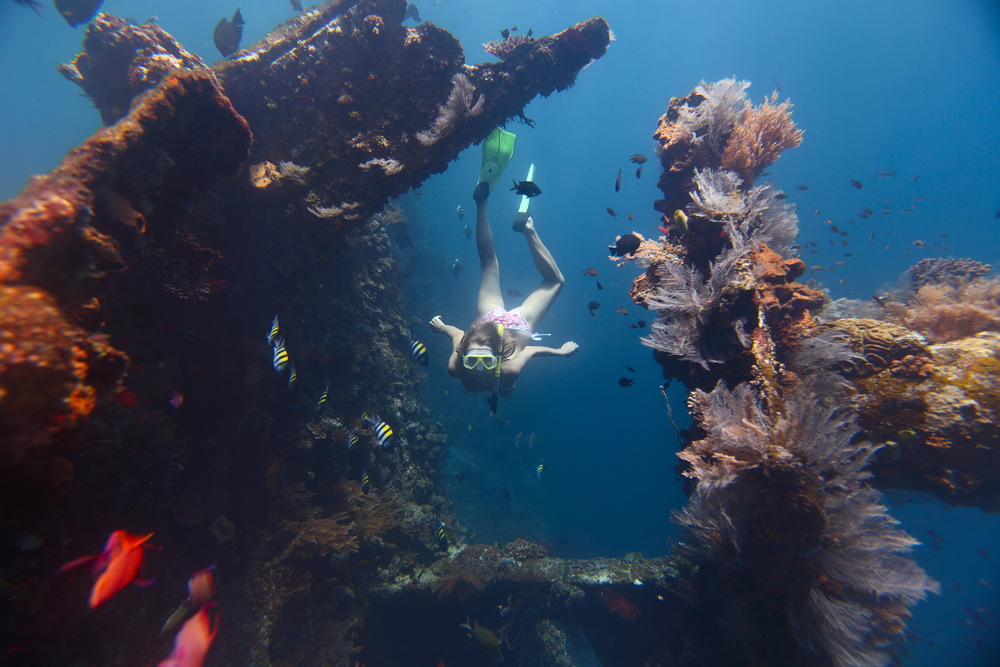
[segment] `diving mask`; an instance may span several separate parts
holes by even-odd
[[[492,353],[478,354],[468,353],[463,358],[463,364],[466,369],[474,371],[489,371],[496,368],[498,361],[498,357]]]

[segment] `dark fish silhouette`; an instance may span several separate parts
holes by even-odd
[[[641,240],[635,234],[629,233],[617,239],[615,245],[609,246],[609,250],[613,255],[618,256],[633,255],[640,246]]]
[[[302,12],[303,8],[300,0],[291,0],[291,5],[293,9],[294,10],[298,12]]]
[[[802,191],[806,191],[809,190],[809,186],[805,185],[796,185],[795,187],[800,190]]]
[[[507,30],[506,28],[501,30],[501,35],[504,40],[508,39],[510,37],[510,33],[508,29]]]
[[[245,23],[239,9],[237,9],[231,21],[223,17],[215,28],[213,34],[213,41],[223,57],[227,58],[237,51],[241,40],[243,27]]]
[[[620,386],[625,387],[631,386],[635,382],[634,378],[630,378],[622,377],[619,381]]]
[[[97,14],[98,10],[103,2],[103,0],[55,0],[55,6],[58,12],[60,13],[70,26],[75,27],[89,22]]]
[[[638,320],[638,324],[640,328],[645,328],[647,324],[645,320],[640,320],[642,319]]]
[[[621,178],[622,172],[621,168],[620,168],[616,178],[615,189],[616,192],[619,192],[621,187]]]
[[[534,197],[540,195],[542,191],[537,185],[530,181],[522,181],[520,182],[514,181],[514,186],[510,189],[518,194],[530,197]]]
[[[774,76],[773,81],[776,89],[778,93],[782,93],[782,89],[779,83],[776,78]]]
[[[567,545],[568,543],[568,539],[564,537],[560,536],[557,536],[556,539],[561,545]]]
[[[411,18],[417,23],[421,22],[417,6],[411,3],[407,5],[406,10],[404,14],[403,21]]]
[[[855,179],[850,179],[850,184],[856,189],[862,189],[863,186],[861,182]]]
[[[597,281],[596,282],[597,287],[599,290],[603,290],[604,289],[602,285],[599,280]]]
[[[775,200],[776,199],[783,200],[787,198],[787,196],[784,192],[780,192],[774,195]]]
[[[876,177],[889,177],[893,176],[897,174],[897,172],[893,170],[886,170],[878,173],[873,176]]]
[[[628,366],[623,364],[620,364],[632,373],[634,373],[636,372],[634,368]]]
[[[28,8],[31,8],[37,14],[41,17],[42,15],[39,9],[42,5],[34,0],[14,0],[16,3]]]
[[[608,214],[614,218],[618,217],[617,216],[616,212],[611,208],[609,207],[605,210],[607,210]]]
[[[583,271],[583,275],[592,277],[598,275],[598,270],[595,268],[591,267]]]
[[[510,296],[515,298],[520,296],[522,294],[516,289],[513,288],[507,291],[507,293]]]
[[[647,161],[647,157],[642,154],[637,154],[630,156],[629,160],[637,164],[642,164]]]
[[[504,496],[507,501],[511,501],[511,498],[509,490],[505,489],[503,491]]]
[[[641,164],[638,168],[637,166],[636,174],[636,178],[638,179],[641,179],[642,168]]]

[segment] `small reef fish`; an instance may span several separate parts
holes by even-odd
[[[519,446],[521,442],[523,434],[524,433],[520,432],[516,435],[515,442],[515,446]]]
[[[370,480],[367,471],[366,467],[362,469],[361,480],[361,489],[363,494],[368,495],[370,488]]]
[[[291,390],[297,381],[297,374],[294,362],[290,363],[290,372],[288,382],[288,389]]]
[[[624,308],[620,307],[613,309],[618,313],[624,315],[622,316],[627,316],[630,312]]]
[[[167,620],[161,631],[161,637],[174,627],[182,620],[189,610],[197,611],[209,604],[213,598],[215,590],[212,573],[212,565],[191,575],[188,581],[189,596]]]
[[[392,429],[383,421],[376,414],[374,418],[369,417],[366,412],[362,412],[362,420],[371,426],[379,446],[383,448],[388,448],[392,443],[394,437]]]
[[[875,174],[874,177],[889,177],[894,176],[898,173],[893,170],[886,170]]]
[[[459,220],[462,221],[464,217],[465,213],[465,209],[461,206],[463,205],[458,205],[457,210],[457,215]]]
[[[636,372],[634,368],[628,366],[623,364],[620,364],[632,373],[634,373]]]
[[[535,444],[536,437],[535,433],[531,433],[529,437],[529,447],[533,447],[534,442]]]
[[[461,270],[463,265],[460,259],[456,258],[452,266],[453,275],[457,276]]]
[[[645,328],[647,324],[645,320],[640,319],[638,322],[638,326],[641,328]]]
[[[473,623],[467,618],[466,623],[459,626],[467,631],[467,636],[474,641],[477,646],[485,651],[494,652],[500,652],[500,646],[499,641],[494,633],[478,624],[478,622]]]
[[[407,20],[408,18],[412,18],[415,22],[419,24],[421,20],[419,16],[419,12],[417,7],[415,4],[409,3],[404,14],[403,21]]]
[[[774,195],[774,198],[779,200],[783,200],[787,198],[787,195],[783,192],[779,192]]]
[[[600,307],[599,303],[595,301],[590,301],[587,306],[589,311],[592,316],[596,317],[594,311]]]
[[[290,0],[293,10],[298,12],[302,12],[303,8],[300,0]]]
[[[471,240],[472,236],[471,229],[467,224],[464,228],[464,235],[467,240]]]
[[[613,208],[608,207],[606,210],[607,210],[608,214],[612,216],[613,218],[617,218],[617,215]]]
[[[919,240],[914,240],[911,245],[914,247],[921,248],[925,247],[925,243],[923,241]]]
[[[239,9],[237,9],[231,21],[223,17],[215,28],[213,34],[213,40],[215,45],[223,57],[227,58],[233,54],[238,50],[242,35],[243,27],[245,23]]]
[[[638,329],[639,327],[639,325],[634,323],[629,325],[631,327],[629,328]]]
[[[70,26],[75,27],[89,22],[95,16],[104,0],[56,0],[54,4],[57,10],[63,17]]]
[[[632,378],[622,377],[618,382],[620,386],[624,387],[628,387],[633,385],[636,379]]]
[[[175,388],[173,389],[168,389],[168,401],[174,409],[179,409],[182,405],[184,401],[184,395]]]
[[[618,172],[615,184],[615,191],[619,193],[621,186],[621,181],[622,169],[620,168]]]
[[[539,478],[541,477],[545,467],[545,460],[543,459],[542,458],[536,470],[536,477]]]
[[[641,243],[641,239],[633,233],[629,233],[622,236],[617,239],[615,245],[609,247],[609,251],[612,255],[620,257],[627,255],[633,256],[638,249]]]
[[[323,406],[327,399],[328,394],[330,386],[330,382],[327,382],[323,391],[316,405],[316,411],[317,413],[321,412]]]
[[[521,293],[516,289],[512,288],[507,291],[508,295],[515,298],[521,296]]]
[[[872,209],[868,208],[862,208],[861,211],[869,216],[874,215],[874,213]]]
[[[215,603],[202,608],[196,615],[186,622],[174,640],[174,647],[167,659],[159,663],[158,667],[202,667],[204,659],[218,631],[218,615],[213,629],[207,612]]]
[[[636,170],[636,177],[637,179],[641,179],[642,170],[642,166],[638,166]],[[630,218],[631,220],[631,214],[629,214]]]
[[[991,561],[991,557],[989,551],[984,547],[980,547],[977,552],[981,557],[988,561]]]
[[[783,91],[779,83],[776,78],[777,77],[773,77],[773,82],[776,90],[779,94]]]
[[[626,213],[626,216],[629,221],[634,221],[634,218],[630,211]]]
[[[850,185],[856,189],[862,189],[863,185],[862,184],[859,180],[855,179],[850,179]]]
[[[595,268],[592,267],[588,268],[583,271],[583,275],[592,277],[598,275],[598,270]]]
[[[273,319],[270,333],[268,337],[268,342],[269,346],[273,346],[275,341],[278,337],[280,332],[280,328],[279,321],[277,313]]]
[[[440,550],[443,551],[448,551],[448,542],[445,531],[445,527],[443,523],[439,521],[438,531],[437,532]]]
[[[411,357],[419,366],[428,366],[429,357],[427,349],[422,343],[414,338],[410,329],[407,329],[407,336]]]
[[[536,184],[530,181],[521,181],[519,182],[515,180],[514,185],[510,191],[514,191],[518,194],[531,198],[540,195],[542,191]]]
[[[504,488],[503,493],[505,497],[505,498],[508,502],[511,500],[511,496],[509,490]]]
[[[352,450],[359,443],[359,439],[357,435],[353,429],[349,433],[347,444],[348,450]]]
[[[277,373],[283,373],[288,367],[290,362],[288,354],[284,346],[284,338],[282,337],[275,341],[273,357],[273,366]]]
[[[604,289],[602,284],[601,284],[599,280],[597,282],[596,280],[596,285],[599,291]]]
[[[122,530],[116,530],[109,536],[102,553],[76,559],[64,565],[56,573],[64,573],[93,561],[93,573],[98,576],[92,589],[89,604],[92,609],[97,607],[107,601],[130,583],[142,586],[148,585],[153,581],[136,579],[143,562],[144,549],[149,548],[146,543],[154,533],[142,536],[130,534]]]
[[[645,163],[647,161],[647,157],[642,154],[634,154],[628,159],[632,162],[640,165]]]
[[[797,185],[795,186],[798,190],[805,191],[809,190],[809,186],[805,185]]]

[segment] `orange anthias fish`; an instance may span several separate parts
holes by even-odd
[[[175,638],[173,649],[167,659],[159,663],[158,667],[202,667],[207,652],[218,631],[218,617],[216,617],[215,628],[211,628],[211,622],[208,616],[208,611],[215,603],[205,607],[193,617],[186,622]]]
[[[103,550],[100,554],[79,558],[61,567],[56,573],[63,573],[94,561],[93,572],[98,577],[92,589],[89,604],[94,609],[108,600],[130,583],[145,586],[153,581],[136,579],[143,562],[144,549],[149,547],[146,543],[155,533],[150,533],[144,536],[133,535],[121,530],[117,530],[111,534]]]

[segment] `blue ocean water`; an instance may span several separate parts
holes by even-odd
[[[627,156],[638,151],[653,158],[652,133],[671,96],[685,96],[697,83],[733,76],[751,81],[750,96],[757,104],[779,84],[805,137],[802,145],[785,153],[770,171],[798,208],[801,246],[814,241],[820,250],[807,261],[826,267],[822,278],[834,297],[866,298],[924,256],[968,257],[1000,266],[1000,156],[996,118],[1000,117],[1000,7],[985,0],[794,2],[503,1],[490,3],[443,0],[419,3],[421,18],[446,28],[462,40],[470,65],[491,58],[479,47],[507,26],[549,35],[596,14],[606,17],[617,37],[605,56],[582,73],[573,89],[534,102],[525,110],[536,126],[512,125],[519,145],[504,180],[523,177],[532,162],[544,193],[531,208],[539,231],[567,278],[566,287],[541,327],[555,346],[572,339],[581,346],[574,358],[532,361],[511,399],[500,400],[501,428],[480,395],[469,395],[446,373],[447,340],[424,332],[432,359],[424,389],[427,404],[450,433],[448,471],[465,471],[465,483],[448,482],[461,521],[483,541],[503,541],[523,535],[548,542],[558,556],[662,555],[673,534],[668,512],[686,501],[673,470],[678,446],[659,387],[663,377],[630,323],[650,316],[627,299],[636,268],[619,269],[606,260],[608,243],[629,230],[656,236],[659,166],[651,159],[638,181]],[[911,534],[924,541],[914,557],[942,585],[943,593],[915,608],[908,665],[985,665],[1000,643],[1000,519],[977,510],[948,508],[935,499],[892,493],[892,513]],[[0,200],[17,194],[29,175],[49,171],[73,147],[101,126],[98,114],[54,68],[78,53],[84,29],[69,28],[49,6],[42,19],[15,3],[0,1]],[[419,234],[414,273],[407,278],[409,313],[426,321],[436,314],[463,329],[474,317],[478,271],[474,246],[461,230],[474,222],[473,188],[479,169],[479,148],[471,147],[451,167],[399,201]],[[142,20],[152,15],[188,49],[213,62],[212,26],[237,6],[215,0],[106,0],[102,11]],[[508,229],[519,199],[500,186],[489,202],[504,288],[529,293],[539,279],[521,238]],[[292,14],[286,0],[253,0],[239,4],[246,23],[243,45],[253,42]],[[687,425],[682,391],[675,385],[669,394],[679,427]],[[974,624],[961,606],[983,611],[988,628]],[[831,240],[827,219],[851,234]],[[604,290],[581,271],[594,266]],[[856,218],[861,206],[877,212],[867,220]],[[622,190],[613,191],[618,168],[623,168]],[[465,264],[457,277],[450,270],[456,257]],[[593,318],[585,305],[593,299],[601,303]],[[634,387],[618,386],[622,376],[636,378]],[[547,462],[541,478],[535,472],[541,458]],[[458,204],[467,211],[464,222],[456,217]]]

